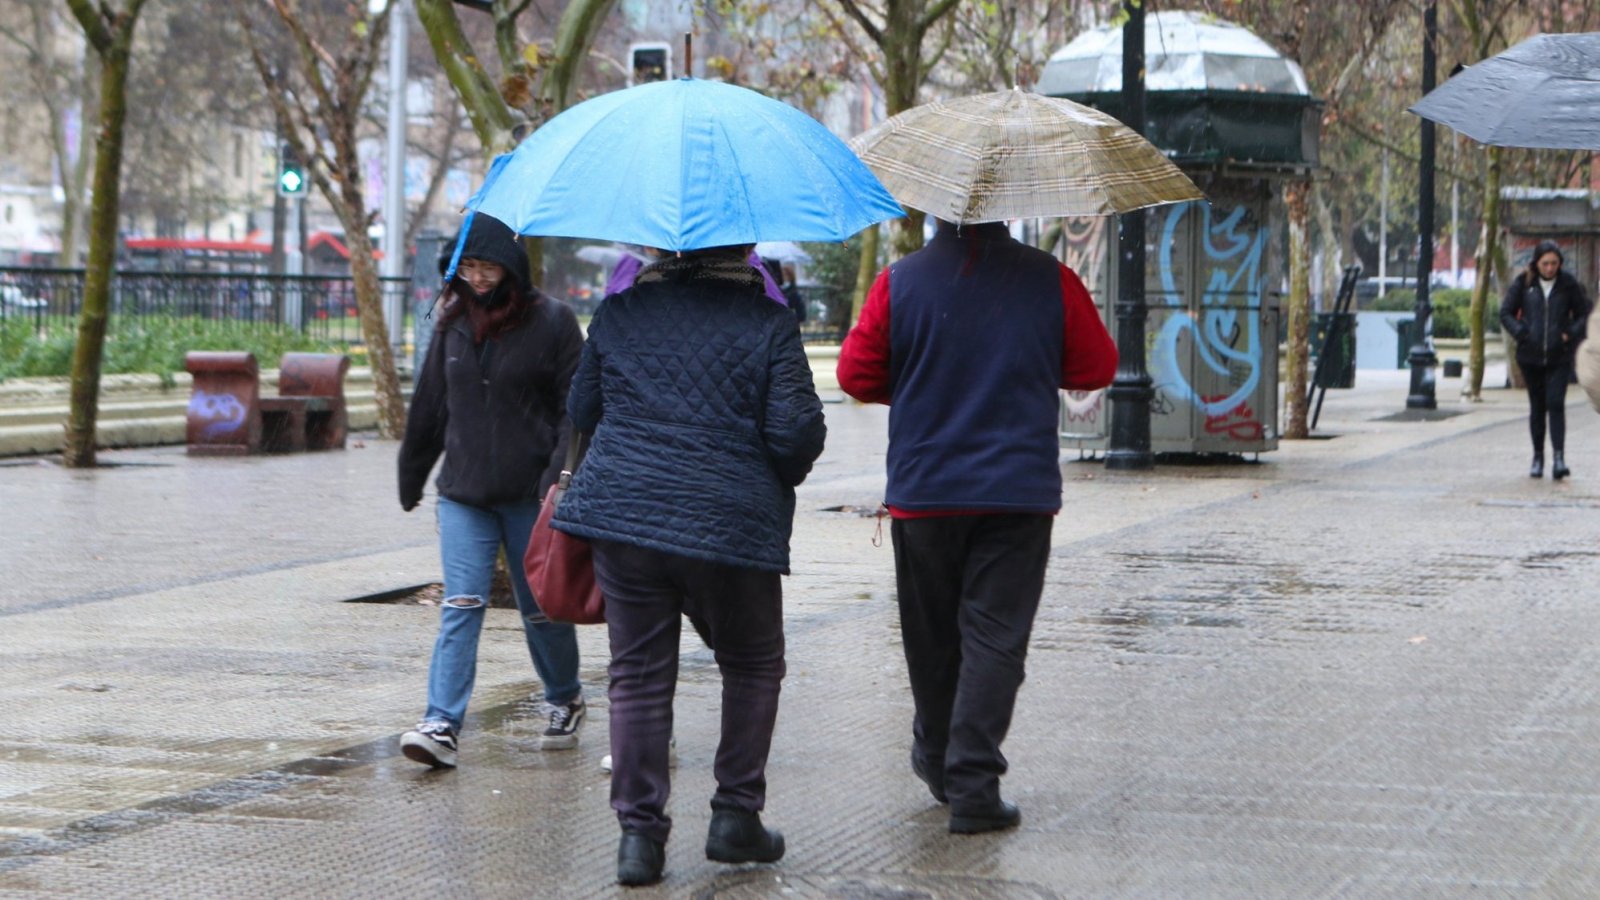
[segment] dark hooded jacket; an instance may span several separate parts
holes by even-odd
[[[1585,337],[1587,320],[1591,307],[1582,285],[1564,269],[1557,273],[1549,298],[1545,296],[1538,277],[1530,285],[1527,271],[1518,275],[1507,289],[1500,308],[1501,323],[1515,343],[1517,364],[1537,366],[1563,365],[1571,361],[1571,353]]]
[[[560,472],[571,427],[566,414],[567,395],[584,341],[574,313],[566,305],[534,289],[529,282],[527,261],[511,230],[499,222],[480,213],[475,215],[463,256],[500,263],[522,285],[529,302],[525,315],[501,334],[475,343],[472,324],[465,314],[454,319],[434,337],[417,378],[398,461],[401,507],[410,509],[420,502],[427,476],[442,452],[445,458],[435,483],[440,494],[458,502],[482,507],[541,499]],[[458,295],[452,303],[470,302]]]

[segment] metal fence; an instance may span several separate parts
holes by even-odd
[[[141,316],[164,316],[224,321],[242,329],[287,327],[330,343],[352,345],[364,344],[355,298],[354,278],[347,276],[268,275],[247,273],[189,273],[117,271],[112,280],[109,334]],[[23,319],[40,329],[75,320],[83,302],[85,270],[0,267],[0,322]],[[411,314],[411,279],[383,277],[380,281],[385,300],[401,298],[408,328]]]
[[[354,279],[349,276],[309,275],[271,275],[247,273],[184,273],[126,270],[113,273],[109,335],[147,315],[217,320],[243,330],[289,328],[328,343],[358,346],[364,344],[355,298]],[[85,280],[84,269],[0,267],[0,325],[17,320],[29,321],[35,332],[75,322],[82,305]],[[821,286],[801,286],[809,313],[800,330],[806,343],[839,343],[849,325],[849,294]],[[408,278],[384,278],[380,280],[385,301],[401,299],[403,343],[410,344],[415,315],[431,306],[438,284],[415,284]],[[574,304],[579,316],[591,315],[598,298],[586,304]],[[396,347],[396,358],[405,368],[411,356]]]

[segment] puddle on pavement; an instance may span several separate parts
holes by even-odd
[[[1143,611],[1113,611],[1079,617],[1075,622],[1082,624],[1116,627],[1137,627],[1158,628],[1182,626],[1234,628],[1244,625],[1241,621],[1232,617],[1147,610]]]
[[[785,896],[834,900],[936,900],[959,897],[965,900],[1042,900],[1060,895],[1039,885],[990,877],[986,878],[957,875],[916,875],[900,873],[819,874],[814,875],[785,870],[758,869],[718,876],[691,893],[698,900],[738,900]]]
[[[1585,499],[1561,500],[1529,500],[1489,499],[1480,501],[1479,506],[1528,509],[1589,509],[1600,508],[1600,501]]]

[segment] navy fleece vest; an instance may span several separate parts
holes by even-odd
[[[1062,369],[1064,318],[1059,265],[1053,257],[1010,238],[1002,224],[942,228],[927,246],[890,266],[889,305],[892,386],[886,503],[905,510],[973,510],[1052,513],[1061,507],[1061,478],[1058,460],[1059,385]]]

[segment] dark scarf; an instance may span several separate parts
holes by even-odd
[[[683,257],[669,256],[652,263],[641,270],[634,284],[671,281],[703,281],[749,287],[765,291],[765,283],[759,271],[750,265],[742,254],[723,255],[712,253],[701,253]]]
[[[472,326],[475,344],[481,344],[504,333],[521,322],[532,304],[521,291],[515,290],[509,276],[486,294],[477,293],[461,278],[453,280],[452,287],[455,296],[441,317],[440,328],[445,327],[464,313]]]

